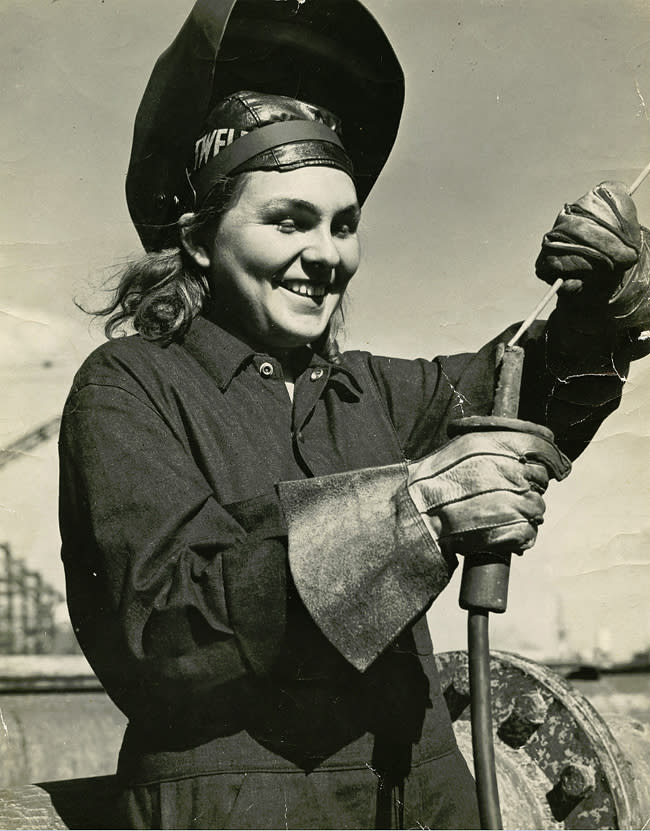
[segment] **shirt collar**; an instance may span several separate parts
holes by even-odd
[[[194,319],[190,328],[183,341],[183,346],[201,365],[216,382],[218,387],[223,391],[227,388],[237,371],[251,360],[255,353],[249,346],[217,325],[202,316],[198,316]]]
[[[363,392],[363,388],[356,374],[347,366],[343,364],[336,364],[329,361],[314,352],[310,364],[310,368],[324,368],[329,374],[330,380],[343,383],[358,399]]]
[[[216,382],[218,387],[223,391],[228,387],[233,378],[241,368],[249,363],[257,353],[248,345],[203,316],[199,316],[194,319],[190,328],[183,341],[183,346],[200,364]],[[332,381],[341,382],[358,397],[363,391],[359,380],[350,368],[342,364],[335,364],[313,352],[309,365],[310,369],[318,367],[325,369]]]

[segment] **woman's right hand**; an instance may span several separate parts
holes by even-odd
[[[526,421],[489,417],[471,417],[452,423],[450,432],[458,434],[437,451],[408,465],[408,488],[410,496],[423,517],[430,532],[444,551],[455,554],[502,552],[520,553],[534,545],[545,510],[543,496],[551,477],[561,481],[571,470],[570,460],[555,446],[551,430]]]

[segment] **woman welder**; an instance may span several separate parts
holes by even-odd
[[[380,170],[396,131],[398,65],[378,26],[355,0],[306,5],[297,16],[284,2],[198,2],[176,41],[156,66],[138,116],[128,187],[130,209],[149,254],[126,269],[109,313],[108,334],[130,320],[140,334],[110,341],[91,354],[77,375],[66,406],[61,435],[61,526],[71,614],[81,645],[111,697],[130,718],[117,770],[123,782],[122,823],[137,828],[475,828],[478,822],[472,778],[459,754],[438,680],[424,614],[456,566],[456,555],[479,551],[524,551],[535,542],[548,480],[568,475],[567,454],[576,455],[617,402],[638,329],[647,321],[645,250],[633,207],[621,185],[600,186],[561,214],[543,246],[537,270],[544,279],[568,276],[568,288],[549,324],[533,329],[526,341],[524,391],[517,429],[447,433],[460,394],[467,415],[491,412],[497,342],[474,354],[414,362],[339,351],[335,336],[342,298],[359,262],[359,202]],[[323,85],[323,42],[343,8],[349,28],[382,50],[380,64],[393,79],[374,78],[383,95],[372,99],[371,73],[336,55],[351,80],[341,100],[344,111],[363,89],[348,151],[339,120],[316,98],[290,95],[281,62],[288,62],[301,91]],[[395,123],[386,124],[369,111],[384,99]],[[191,186],[190,201],[180,189],[185,177]],[[253,92],[241,81],[253,77],[259,82]]]

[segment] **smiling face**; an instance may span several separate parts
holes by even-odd
[[[221,219],[214,235],[195,257],[207,270],[218,322],[256,348],[270,352],[295,348],[315,341],[322,335],[359,263],[358,223],[360,214],[354,184],[347,174],[335,168],[312,166],[289,171],[257,171],[247,174],[238,198]]]

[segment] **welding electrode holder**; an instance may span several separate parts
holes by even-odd
[[[459,605],[465,610],[476,609],[489,612],[502,613],[506,611],[511,554],[478,554],[465,556],[459,600]],[[523,367],[524,349],[518,346],[505,346],[500,344],[497,356],[497,364],[499,372],[492,413],[494,417],[516,419],[518,415],[519,397]],[[482,422],[489,420],[483,417]]]

